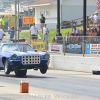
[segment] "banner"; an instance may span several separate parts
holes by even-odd
[[[49,50],[48,48],[49,52],[62,53],[63,51],[63,45],[59,44],[49,44]]]
[[[86,54],[100,54],[100,44],[86,44]]]
[[[82,52],[82,45],[76,44],[68,44],[67,47],[66,51],[68,52],[66,53],[72,53],[81,54]]]
[[[22,20],[23,24],[31,24],[35,23],[35,17],[33,16],[23,16]]]

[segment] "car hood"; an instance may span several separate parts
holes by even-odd
[[[32,55],[45,55],[46,54],[46,52],[33,52],[33,51],[28,51],[28,52],[8,51],[8,52],[4,52],[3,54],[7,56],[8,55],[8,56],[11,56],[11,55],[16,54],[17,56],[29,56],[29,55],[32,56]],[[7,55],[6,54],[7,54]]]

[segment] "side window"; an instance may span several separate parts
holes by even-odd
[[[23,47],[21,45],[19,48],[20,52],[23,52]]]

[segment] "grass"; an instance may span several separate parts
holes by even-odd
[[[55,37],[56,33],[56,30],[49,30],[48,41],[50,44],[52,42],[52,38]],[[65,29],[61,29],[62,36],[67,36],[67,33],[72,31],[72,28],[67,28]],[[26,38],[30,38],[30,33],[28,32],[21,32],[20,34],[21,36]],[[43,32],[39,31],[39,34],[42,38],[42,33]],[[43,40],[39,40],[37,41],[41,41]]]

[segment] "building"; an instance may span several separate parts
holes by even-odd
[[[46,18],[46,22],[48,25],[49,29],[56,29],[57,21],[57,0],[36,0],[36,1],[32,3],[27,5],[27,7],[34,7],[35,9],[35,22],[40,30],[40,20],[41,16],[39,16],[43,13]],[[61,6],[60,4],[61,9],[60,10],[61,12],[60,16],[61,22],[64,21],[70,21],[78,18],[82,18],[83,16],[83,0],[60,0]],[[96,7],[96,0],[87,0],[87,15],[89,15],[93,13],[97,10]]]
[[[0,0],[0,12],[5,12],[6,11],[7,12],[7,11],[10,12],[10,11],[14,11],[14,8],[15,8],[15,1],[17,2],[17,0]],[[22,9],[22,6],[28,3],[35,1],[35,0],[19,0],[19,3],[21,6],[20,9]],[[20,10],[21,11],[21,10]]]

